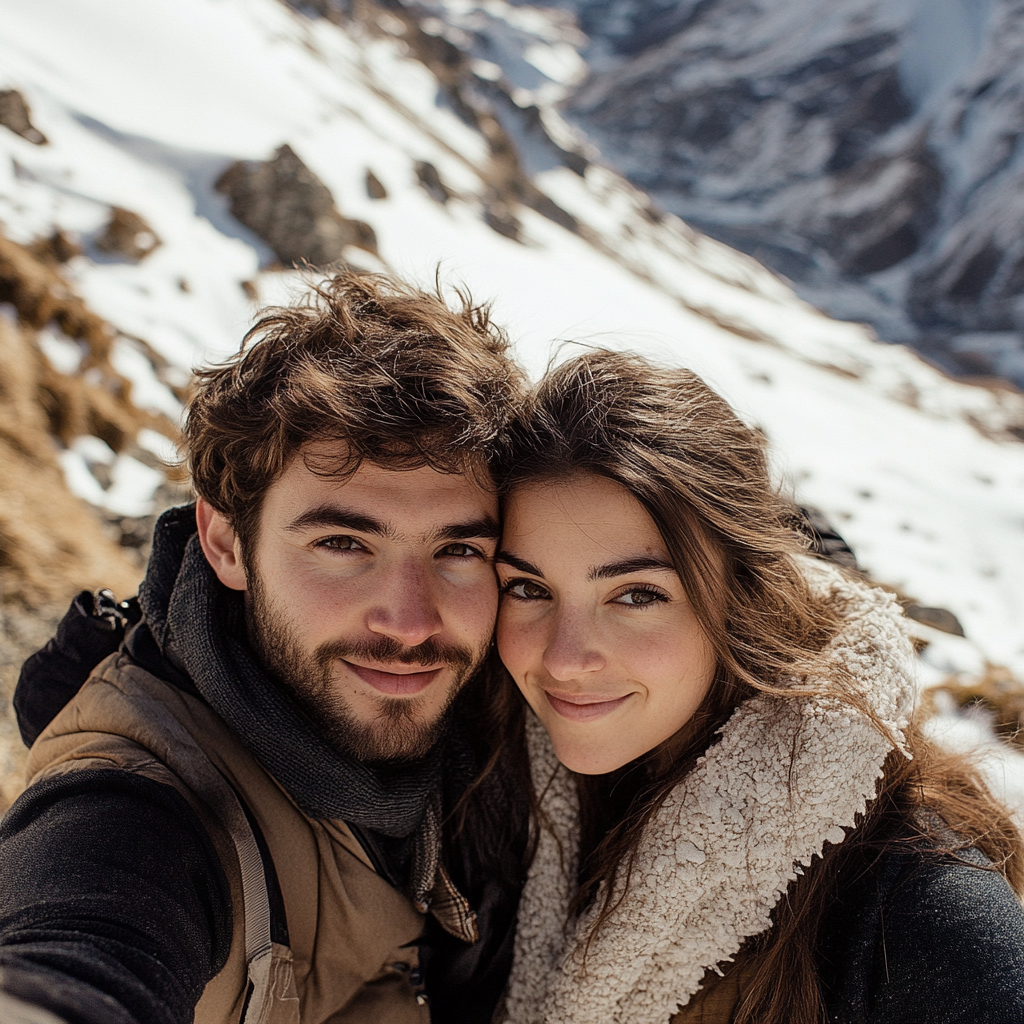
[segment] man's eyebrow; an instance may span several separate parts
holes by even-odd
[[[494,539],[500,537],[500,528],[498,523],[492,516],[484,516],[477,519],[451,524],[438,528],[433,535],[432,540],[465,540],[477,538]]]
[[[588,580],[595,581],[643,571],[663,571],[676,572],[675,568],[670,562],[658,557],[648,556],[639,556],[592,568],[588,575]]]
[[[393,525],[366,514],[331,504],[324,504],[303,512],[287,525],[287,531],[297,532],[306,529],[326,528],[348,530],[391,538],[395,536]]]
[[[532,563],[504,551],[499,551],[495,557],[495,563],[499,563],[506,564],[520,571],[534,575],[542,579],[544,578],[543,574]]]

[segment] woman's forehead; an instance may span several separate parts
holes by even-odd
[[[531,482],[514,489],[506,504],[502,548],[543,551],[550,557],[569,558],[579,561],[588,553],[606,562],[608,556],[620,559],[647,555],[668,558],[665,546],[656,524],[638,500],[621,483],[593,474],[579,474],[568,479]]]

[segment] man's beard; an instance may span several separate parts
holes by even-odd
[[[248,571],[250,601],[246,602],[247,635],[261,662],[300,704],[321,736],[336,750],[369,763],[414,761],[425,756],[445,732],[456,698],[464,685],[486,657],[487,643],[475,652],[465,647],[441,643],[432,638],[411,648],[388,636],[374,635],[361,641],[330,640],[309,651],[302,647],[293,624],[271,606],[257,571]],[[447,666],[454,674],[443,709],[430,722],[416,719],[425,702],[417,697],[395,698],[382,695],[372,698],[377,711],[371,723],[359,722],[337,687],[332,669],[337,659],[354,659],[364,664],[373,662]]]

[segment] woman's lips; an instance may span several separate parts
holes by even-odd
[[[346,665],[363,681],[378,691],[391,696],[404,695],[416,695],[431,685],[442,670],[442,666],[426,670],[410,670],[404,666],[398,671],[388,671],[364,666],[345,661]]]
[[[623,705],[632,695],[631,693],[617,698],[610,698],[594,695],[563,695],[559,696],[544,690],[547,699],[553,709],[563,717],[575,721],[589,721],[603,717]]]

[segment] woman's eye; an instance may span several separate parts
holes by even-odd
[[[615,602],[629,606],[648,606],[652,604],[665,602],[667,598],[661,591],[648,588],[634,588],[623,593],[615,598]]]
[[[442,557],[465,558],[471,558],[480,557],[480,553],[478,549],[470,545],[462,543],[454,543],[446,546],[438,553]]]
[[[502,594],[506,594],[518,599],[530,601],[539,600],[545,600],[550,598],[549,592],[541,585],[533,581],[522,579],[513,579],[504,584],[501,589]]]
[[[366,551],[361,543],[353,537],[349,536],[332,536],[320,540],[316,542],[316,547],[336,551]]]

